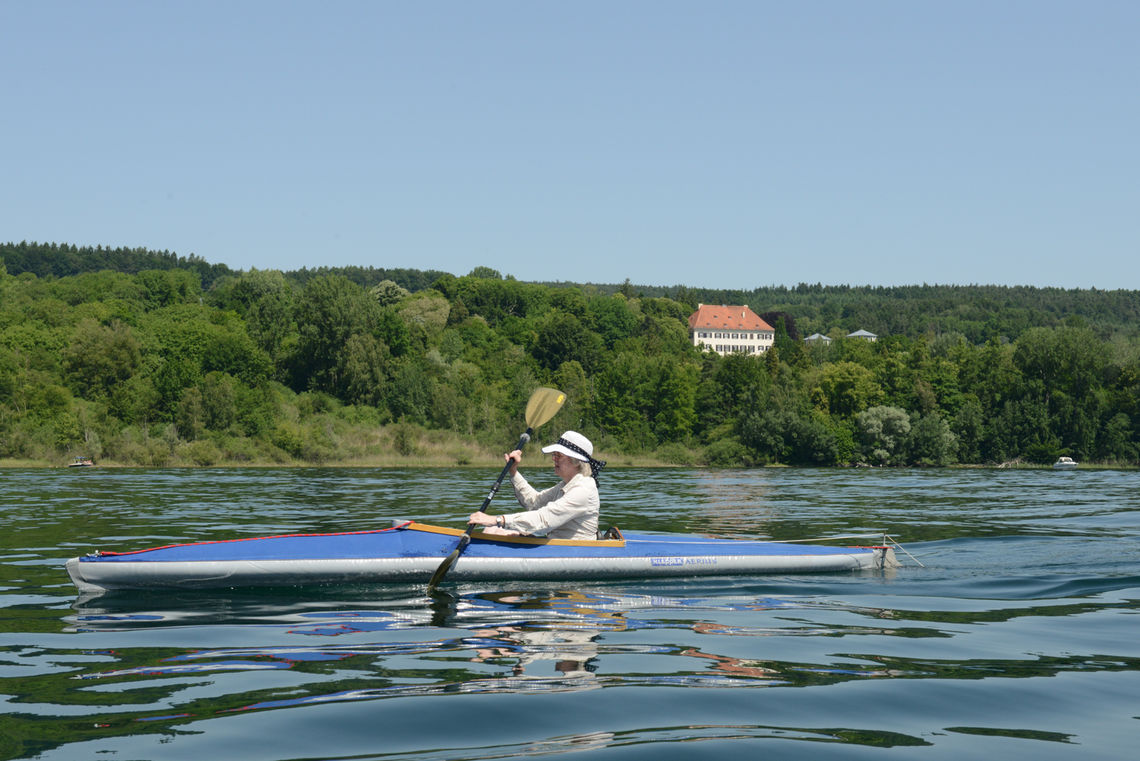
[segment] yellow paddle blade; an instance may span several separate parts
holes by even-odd
[[[526,408],[525,416],[527,427],[531,429],[535,429],[547,422],[559,411],[566,399],[566,395],[562,392],[552,388],[539,388],[531,395]]]

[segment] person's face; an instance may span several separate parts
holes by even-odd
[[[567,481],[578,473],[578,464],[580,461],[565,455],[559,452],[555,452],[551,454],[555,472],[562,480]]]

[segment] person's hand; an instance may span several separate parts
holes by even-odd
[[[518,466],[522,458],[522,454],[521,450],[513,450],[505,455],[505,459],[510,463],[510,468],[509,472],[512,477],[517,473]]]
[[[485,526],[491,526],[496,524],[497,518],[480,511],[478,511],[471,514],[468,519],[468,523],[471,524]]]

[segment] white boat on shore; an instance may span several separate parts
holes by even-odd
[[[1052,466],[1054,470],[1073,470],[1078,467],[1078,463],[1071,458],[1066,456],[1062,456]]]

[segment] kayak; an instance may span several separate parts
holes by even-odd
[[[127,552],[99,552],[68,560],[65,566],[73,582],[84,592],[120,589],[238,587],[380,582],[426,583],[442,562],[456,547],[463,530],[405,521],[380,530],[319,534],[295,534],[171,545]],[[448,581],[534,580],[586,580],[721,575],[852,571],[898,567],[893,551],[888,545],[845,547],[662,534],[626,534],[612,528],[599,540],[562,540],[523,536],[511,537],[473,532],[470,543],[448,572]]]

